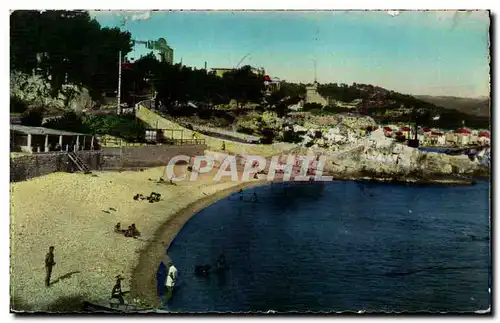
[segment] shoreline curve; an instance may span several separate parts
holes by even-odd
[[[256,181],[241,182],[231,187],[221,190],[190,203],[170,217],[155,231],[153,238],[139,253],[138,265],[133,269],[131,279],[131,297],[137,298],[151,306],[157,308],[161,306],[161,301],[157,294],[157,288],[156,275],[160,262],[170,260],[166,252],[177,235],[191,218],[200,211],[205,208],[241,189],[246,189],[265,185],[272,182],[265,180],[258,180]]]
[[[241,189],[246,189],[259,186],[263,186],[274,182],[264,179],[260,179],[256,181],[250,181],[240,182],[232,186],[213,193],[194,201],[187,205],[167,219],[162,225],[158,227],[153,235],[153,239],[139,252],[139,256],[138,263],[132,271],[131,282],[131,296],[137,298],[151,306],[157,308],[161,306],[161,301],[157,294],[157,287],[156,276],[158,267],[162,261],[166,262],[170,259],[166,252],[177,235],[191,218],[200,211],[205,208]],[[334,176],[334,180],[360,182],[368,182],[372,181],[377,183],[400,182],[396,181],[391,181],[384,178],[380,178],[352,176]],[[451,186],[472,185],[472,183],[438,181],[436,182],[428,181],[427,185],[440,185]],[[415,185],[422,184],[418,181],[412,182],[408,180],[405,184]]]

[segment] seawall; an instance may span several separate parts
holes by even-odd
[[[102,170],[108,170],[129,169],[164,166],[175,156],[184,155],[191,157],[203,155],[207,145],[184,145],[180,146],[160,145],[145,145],[147,146],[115,147],[106,147],[102,148],[103,154],[103,161]]]
[[[180,146],[160,145],[145,145],[147,146],[113,147],[108,147],[95,151],[81,151],[75,152],[81,161],[91,170],[117,170],[134,169],[163,166],[167,165],[171,158],[178,155],[185,155],[192,157],[204,154],[207,145],[184,145]],[[16,182],[26,180],[56,172],[67,172],[73,169],[73,164],[66,152],[52,152],[48,153],[38,153],[21,156],[10,159],[10,182]]]
[[[16,182],[30,179],[35,177],[47,175],[56,172],[66,172],[71,170],[73,165],[66,152],[50,152],[48,153],[38,153],[21,156],[14,158],[10,158],[10,182]],[[79,151],[75,154],[92,170],[97,170],[101,169],[102,161],[102,151]]]

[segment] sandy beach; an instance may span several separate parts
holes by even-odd
[[[155,277],[157,266],[165,254],[165,249],[190,217],[199,210],[241,188],[266,183],[260,179],[247,182],[232,182],[228,176],[217,182],[212,179],[216,169],[202,176],[195,182],[183,181],[173,185],[158,180],[164,174],[164,166],[141,171],[111,172],[96,172],[92,174],[68,173],[56,173],[26,181],[10,184],[11,196],[11,279],[11,308],[15,310],[34,311],[71,311],[78,307],[82,301],[108,302],[117,275],[122,275],[125,279],[122,283],[123,290],[128,291],[127,300],[137,297],[151,305],[157,305]],[[55,265],[52,275],[52,285],[47,288],[44,284],[45,273],[44,259],[50,245],[55,246]],[[139,239],[127,238],[113,231],[116,222],[121,222],[123,228],[135,222],[142,235]],[[152,204],[145,200],[134,201],[133,196],[138,193],[148,195],[152,192],[161,193],[161,201]]]

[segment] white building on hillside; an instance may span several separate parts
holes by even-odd
[[[327,106],[328,104],[328,100],[321,96],[317,91],[318,83],[314,81],[313,85],[309,86],[306,87],[306,97],[305,102],[308,103],[315,103],[319,104],[323,106]]]

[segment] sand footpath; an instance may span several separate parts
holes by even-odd
[[[147,299],[148,303],[155,302],[155,273],[166,247],[185,223],[196,211],[242,187],[257,185],[265,182],[256,180],[248,182],[231,182],[229,177],[219,183],[212,180],[215,170],[202,176],[195,182],[183,181],[174,186],[167,183],[158,183],[159,178],[163,176],[164,166],[135,172],[96,172],[92,174],[68,173],[56,173],[22,182],[11,183],[11,213],[10,217],[11,247],[11,308],[16,310],[37,311],[52,311],[71,310],[85,300],[100,302],[108,302],[116,275],[121,274],[125,279],[122,284],[124,291],[130,291],[130,298],[138,296]],[[44,286],[44,259],[50,245],[55,246],[55,266],[52,275],[53,285],[48,288]],[[140,239],[127,238],[112,231],[118,221],[125,227],[134,222],[141,233]],[[147,200],[137,201],[132,198],[137,192],[147,196],[152,192],[160,193],[162,201],[150,204]]]

